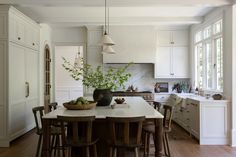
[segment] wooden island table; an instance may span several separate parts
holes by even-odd
[[[112,106],[97,106],[96,108],[89,110],[68,110],[63,107],[61,107],[51,112],[44,115],[43,118],[43,140],[42,157],[50,157],[50,125],[57,119],[57,115],[70,116],[95,116],[96,119],[94,123],[95,123],[94,127],[99,127],[98,130],[100,129],[101,130],[97,132],[102,132],[102,134],[99,141],[101,142],[105,142],[104,139],[107,136],[103,136],[109,132],[106,128],[107,124],[106,121],[106,117],[130,117],[145,116],[146,120],[153,120],[155,123],[155,157],[161,157],[162,155],[161,150],[162,152],[162,130],[163,128],[162,123],[163,119],[163,115],[156,110],[146,102],[143,98],[139,97],[125,97],[125,104],[120,105],[118,104],[113,108],[110,107]],[[99,149],[100,151],[102,150],[98,148],[98,157],[105,157],[109,154],[99,153]],[[113,97],[111,104],[114,104],[114,99],[117,97]],[[104,146],[103,144],[99,144],[99,146]]]

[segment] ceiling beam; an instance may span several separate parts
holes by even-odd
[[[225,5],[232,4],[234,0],[110,0],[108,1],[110,6],[118,7],[122,7],[149,6],[212,6],[216,7],[217,6],[221,6]],[[88,6],[104,6],[104,0],[0,0],[0,4],[13,4],[21,6]]]
[[[152,26],[161,25],[185,25],[198,24],[202,22],[204,18],[200,17],[129,17],[123,18],[118,17],[116,18],[110,18],[110,25],[154,25]],[[81,17],[61,18],[62,17],[54,18],[42,18],[41,16],[41,21],[39,21],[37,22],[43,23],[47,23],[54,26],[77,26],[96,25],[104,25],[104,18],[91,18],[86,17],[82,18]]]

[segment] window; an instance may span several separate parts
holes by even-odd
[[[194,45],[195,49],[196,63],[196,86],[205,90],[213,90],[222,91],[223,89],[223,48],[222,27],[222,19],[203,28],[197,32],[195,34],[194,41],[195,41]]]

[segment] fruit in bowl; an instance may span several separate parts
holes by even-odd
[[[69,102],[63,103],[63,106],[68,109],[71,110],[81,110],[90,109],[96,106],[96,102],[89,101],[82,97],[80,97],[74,100],[72,100]]]
[[[117,104],[123,104],[125,101],[125,99],[123,98],[116,98],[115,101]]]

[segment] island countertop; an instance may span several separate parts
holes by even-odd
[[[157,111],[151,106],[143,99],[140,97],[125,97],[125,103],[120,105],[121,104],[116,104],[114,109],[111,108],[111,105],[115,104],[114,99],[117,97],[113,97],[113,99],[110,106],[98,106],[92,109],[88,110],[67,110],[66,108],[62,107],[58,109],[43,116],[43,118],[50,119],[56,119],[57,115],[70,116],[95,116],[97,120],[98,119],[104,119],[107,117],[131,117],[144,116],[148,119],[157,118],[163,118],[163,115]]]

